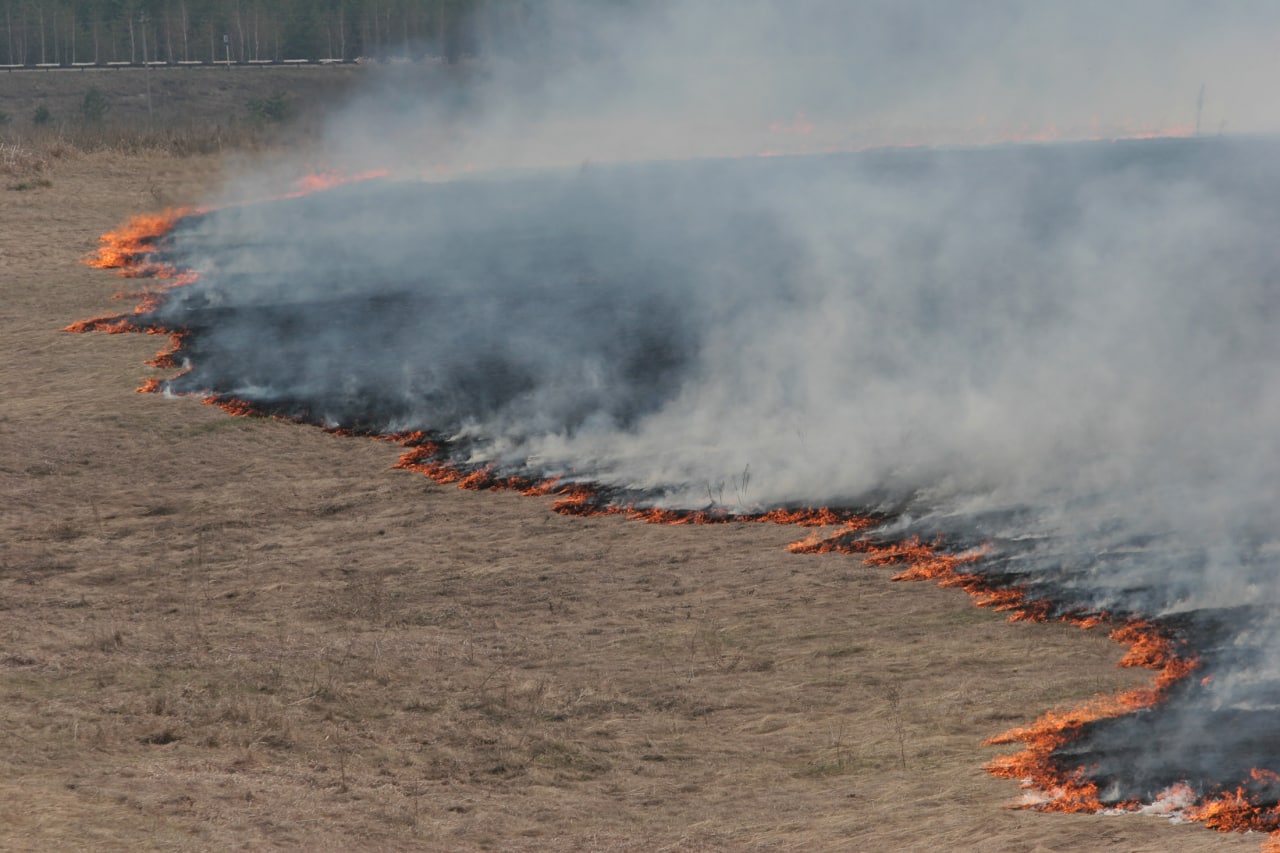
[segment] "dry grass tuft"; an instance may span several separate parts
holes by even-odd
[[[55,161],[93,153],[112,153],[130,155],[200,156],[231,151],[252,151],[269,149],[285,141],[279,130],[245,123],[215,124],[190,123],[179,125],[148,126],[102,125],[70,125],[50,130],[38,130],[12,135],[9,142],[0,142],[0,171],[10,177],[23,177],[46,172]]]
[[[29,143],[48,152],[54,157],[101,152],[136,155],[143,154],[162,154],[181,157],[215,154],[233,150],[253,151],[270,147],[278,140],[265,128],[246,123],[216,124],[192,124],[153,126],[139,125],[71,126],[60,129],[46,136],[34,135]]]
[[[17,142],[0,142],[0,173],[8,178],[21,179],[43,174],[49,168],[49,157],[47,153],[29,145]]]

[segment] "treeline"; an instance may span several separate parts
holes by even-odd
[[[231,62],[373,58],[419,60],[436,57],[453,62],[466,55],[504,49],[525,40],[539,25],[538,0],[0,0],[0,64],[16,65],[127,62]]]

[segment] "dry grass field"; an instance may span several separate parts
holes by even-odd
[[[1058,625],[1009,624],[952,589],[889,582],[890,572],[841,555],[793,556],[783,547],[802,533],[768,525],[673,527],[555,515],[543,499],[463,491],[391,467],[399,448],[264,419],[236,419],[198,402],[133,393],[160,341],[137,335],[64,334],[66,323],[115,310],[116,278],[80,265],[99,235],[130,214],[198,197],[232,168],[218,159],[151,153],[22,152],[11,146],[0,162],[0,713],[0,849],[532,850],[1179,851],[1257,850],[1260,840],[1147,817],[1042,814],[1011,809],[1018,787],[985,774],[983,739],[1041,713],[1147,677],[1114,667],[1121,651],[1102,634]]]
[[[92,88],[102,93],[105,110],[100,122],[104,129],[127,127],[133,130],[148,122],[163,128],[198,126],[226,130],[250,121],[249,102],[283,94],[296,116],[314,115],[348,91],[367,70],[356,66],[287,66],[270,68],[254,67],[160,67],[144,71],[140,69],[91,69],[87,70],[0,72],[0,112],[8,116],[9,132],[30,132],[36,110],[42,105],[49,111],[48,131],[77,131],[84,122],[83,105],[85,94]]]

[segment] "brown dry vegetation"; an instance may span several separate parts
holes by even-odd
[[[78,265],[103,231],[161,201],[196,200],[223,165],[211,158],[64,150],[18,168],[46,177],[47,185],[0,192],[0,370],[0,847],[7,849],[362,849],[1139,851],[1257,849],[1257,840],[1151,818],[1038,814],[1008,809],[1017,787],[984,774],[982,739],[1056,706],[1129,684],[1143,675],[1115,669],[1120,650],[1100,635],[1058,625],[1007,624],[954,591],[887,581],[891,570],[867,568],[848,556],[791,556],[782,547],[801,533],[769,526],[668,527],[554,515],[541,499],[462,492],[392,468],[397,447],[262,419],[234,419],[199,402],[132,394],[159,339],[59,332],[68,322],[117,309],[112,276]]]
[[[230,128],[249,121],[248,103],[283,92],[299,116],[314,115],[350,89],[369,69],[350,65],[346,66],[256,67],[159,67],[148,70],[132,69],[0,72],[0,111],[9,116],[9,133],[30,132],[36,109],[43,104],[51,114],[50,130],[74,131],[83,121],[81,108],[86,91],[96,87],[104,96],[107,109],[102,122],[108,128],[126,127],[135,133],[149,123],[161,127]],[[148,85],[151,92],[151,110],[147,104]]]

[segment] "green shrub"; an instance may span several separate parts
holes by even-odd
[[[81,114],[86,123],[96,124],[101,123],[109,107],[107,99],[103,92],[96,87],[91,87],[85,94],[81,104]]]
[[[46,105],[40,104],[35,111],[33,117],[33,123],[38,126],[46,125],[52,122],[52,114]]]
[[[46,178],[34,178],[7,186],[8,189],[14,191],[26,191],[36,189],[47,188],[52,186],[52,182]]]
[[[251,99],[247,105],[250,116],[256,120],[264,122],[283,122],[292,116],[293,108],[288,94],[282,91],[278,91],[269,97]]]

